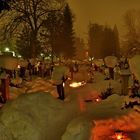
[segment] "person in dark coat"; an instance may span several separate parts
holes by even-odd
[[[57,86],[57,90],[59,97],[58,98],[62,100],[66,99],[65,98],[64,91],[64,84],[68,77],[67,78],[68,72],[68,68],[65,66],[60,62],[58,63],[60,64],[57,64],[54,66],[51,79],[53,84]]]

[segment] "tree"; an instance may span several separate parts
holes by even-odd
[[[53,60],[53,55],[55,55],[60,58],[63,57],[68,58],[72,58],[74,55],[75,50],[74,45],[74,38],[73,21],[73,16],[70,9],[68,4],[67,3],[62,12],[54,11],[56,12],[51,12],[48,16],[47,20],[46,21],[47,34],[49,43],[51,47],[52,58]]]
[[[114,44],[115,42],[114,46],[115,45],[114,49],[115,47],[115,57],[116,55],[119,59],[120,55],[120,46],[119,37],[119,33],[116,25],[115,25],[113,30],[114,36]]]
[[[63,52],[62,52],[64,57],[66,58],[70,58],[74,57],[75,53],[74,42],[75,38],[74,36],[73,21],[73,16],[70,8],[68,4],[67,4],[64,9],[63,14],[63,22],[62,26],[63,28],[60,36],[61,36],[62,41],[63,43],[61,44],[63,48]]]
[[[139,35],[138,30],[138,26],[136,25],[140,25],[138,18],[138,13],[137,12],[139,11],[137,11],[133,9],[134,10],[129,10],[125,13],[124,18],[124,23],[127,30],[127,32],[126,36],[130,39],[137,39],[138,37],[138,33]]]
[[[86,50],[84,40],[81,38],[77,37],[75,40],[75,51],[76,49],[75,58],[78,60],[84,60],[86,57]]]
[[[16,42],[17,50],[18,53],[24,58],[29,59],[27,58],[32,58],[32,47],[31,49],[32,45],[30,45],[31,43],[31,34],[32,36],[31,30],[27,27],[25,26],[22,32],[19,36]],[[36,47],[36,52],[34,52],[36,57],[39,53],[40,55],[41,50],[40,43],[38,40],[34,40],[37,42],[35,42],[37,49]]]
[[[126,55],[130,55],[133,51],[133,54],[135,49],[135,53],[140,53],[140,19],[139,21],[140,15],[140,11],[134,10],[136,9],[130,9],[132,10],[128,10],[125,14],[124,17],[124,21],[127,32],[125,36],[125,40],[123,41],[123,45],[125,49],[125,53]]]
[[[110,27],[97,24],[90,24],[89,26],[89,30],[88,32],[89,38],[88,42],[89,46],[89,55],[90,57],[94,57],[98,59],[101,58],[105,58],[106,56],[113,55],[117,56],[117,52],[119,47],[118,44],[119,46],[119,41],[117,31],[117,29],[115,29],[115,31],[110,28]]]
[[[58,57],[60,57],[60,55],[62,52],[63,48],[61,46],[62,42],[61,44],[62,41],[61,36],[63,28],[62,30],[63,15],[62,12],[56,11],[53,12],[49,13],[48,16],[47,20],[45,22],[45,26],[47,30],[46,31],[45,36],[48,36],[48,41],[45,43],[48,43],[50,46],[52,62],[53,62],[54,55]]]
[[[102,50],[103,35],[103,28],[104,30],[103,26],[95,23],[96,24],[91,24],[90,22],[89,27],[88,35],[89,39],[88,37],[89,52],[89,56],[92,57],[98,58],[102,58],[102,54],[100,53],[102,53],[101,48]]]
[[[6,16],[9,22],[8,22],[4,25],[5,27],[5,33],[6,37],[9,37],[9,35],[16,35],[22,32],[23,28],[26,26],[28,26],[29,30],[31,30],[30,42],[32,54],[33,59],[35,56],[36,58],[36,53],[34,52],[38,52],[35,50],[38,48],[36,43],[38,40],[39,35],[42,27],[44,23],[44,19],[45,21],[47,18],[48,13],[52,12],[53,11],[61,10],[61,9],[63,6],[63,0],[19,0],[17,1],[12,1],[9,3],[10,7],[10,9],[6,14]]]
[[[110,27],[106,26],[105,27],[103,33],[104,38],[103,36],[102,50],[102,54],[103,58],[107,56],[114,55],[116,56],[116,46],[115,39],[115,35],[113,31]]]

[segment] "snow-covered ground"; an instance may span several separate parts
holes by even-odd
[[[95,81],[92,83],[88,83],[82,87],[77,88],[73,88],[69,87],[68,82],[65,86],[65,94],[66,98],[64,102],[58,99],[57,98],[56,87],[51,84],[49,80],[44,79],[40,78],[35,78],[31,81],[25,82],[23,83],[21,88],[10,88],[10,96],[11,100],[4,105],[0,111],[0,140],[113,140],[112,136],[117,129],[124,131],[133,140],[140,140],[140,113],[139,113],[132,109],[128,109],[120,110],[123,104],[126,97],[120,96],[121,90],[121,86],[119,81],[108,80],[104,80],[104,75],[97,72],[95,75]],[[110,83],[113,88],[114,92],[116,93],[104,100],[97,102],[95,100],[102,90],[103,92],[109,85]],[[83,76],[83,73],[75,75],[75,80],[84,80],[79,78]],[[85,100],[89,100],[89,102],[85,102]]]

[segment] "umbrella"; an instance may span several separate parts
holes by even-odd
[[[105,59],[105,63],[107,66],[112,68],[115,67],[116,63],[117,65],[117,57],[113,56],[109,56],[105,57],[104,61]]]
[[[13,70],[17,69],[18,63],[18,59],[14,57],[10,56],[8,56],[0,55],[0,67],[8,70]]]

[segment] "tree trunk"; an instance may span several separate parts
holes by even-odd
[[[36,52],[37,38],[37,33],[34,33],[34,31],[31,37],[31,45],[32,53],[31,58],[36,58]]]

